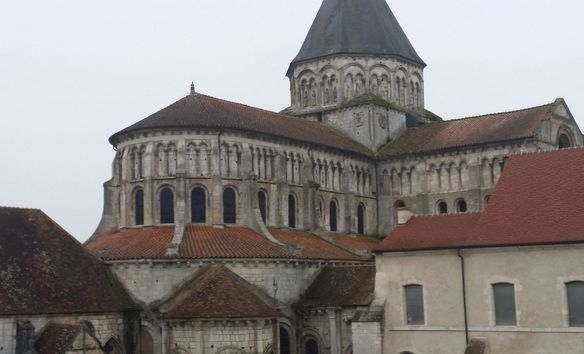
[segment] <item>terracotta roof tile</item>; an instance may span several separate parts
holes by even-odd
[[[374,297],[375,275],[375,266],[350,266],[346,267],[325,267],[318,275],[300,301],[302,305],[327,307],[334,306],[366,306],[370,304]]]
[[[167,247],[172,240],[174,235],[174,227],[161,227],[159,228],[138,228],[124,229],[109,235],[101,237],[85,246],[99,257],[106,259],[141,259],[160,258],[164,257]]]
[[[443,216],[428,216],[414,217],[406,225],[397,227],[375,250],[379,252],[430,249],[556,244],[584,242],[584,178],[584,148],[571,149],[511,156],[484,212]]]
[[[384,239],[373,251],[376,252],[439,249],[451,248],[455,245],[462,245],[480,218],[481,213],[465,213],[463,214],[456,214],[413,217],[407,224],[396,227],[391,234]]]
[[[203,318],[268,318],[278,317],[282,314],[277,311],[266,301],[269,297],[224,266],[213,266],[202,269],[191,282],[177,292],[161,306],[164,317],[178,319]]]
[[[486,209],[472,234],[472,239],[466,243],[470,245],[497,245],[584,242],[584,148],[511,156]]]
[[[179,249],[179,258],[192,259],[212,259],[216,258],[249,259],[255,258],[268,259],[315,259],[338,260],[358,260],[359,257],[307,231],[269,228],[275,238],[288,245],[300,247],[301,252],[297,253],[271,242],[249,228],[243,227],[235,227],[217,228],[210,226],[188,225],[183,240]],[[158,228],[139,228],[125,229],[109,235],[103,236],[85,246],[95,254],[108,260],[147,259],[160,259],[169,258],[164,254],[174,235],[174,227],[162,227]],[[340,244],[346,243],[349,249],[353,245],[359,250],[371,247],[369,238],[362,237],[353,239],[349,236],[336,236],[341,240]]]
[[[229,129],[259,133],[315,144],[322,145],[354,152],[363,155],[372,155],[371,151],[362,145],[339,132],[335,129],[322,124],[301,119],[212,97],[198,93],[185,97],[165,108],[115,134],[109,140],[115,146],[123,134],[139,131],[153,129],[186,129],[190,128]]]
[[[241,227],[229,227],[222,229],[215,228],[208,226],[191,226],[187,226],[187,231],[180,249],[180,256],[187,258],[291,258],[294,256],[284,251],[281,247],[267,240],[249,228]]]
[[[133,308],[130,298],[112,274],[76,240],[40,210],[7,208],[0,206],[0,303],[0,315],[92,313],[115,312]]]
[[[338,260],[358,260],[359,257],[307,231],[292,229],[282,229],[270,228],[269,231],[277,240],[288,245],[300,247],[303,258],[315,259]]]
[[[377,155],[380,158],[425,152],[476,145],[529,138],[534,136],[542,121],[547,118],[556,105],[564,101],[560,99],[553,103],[531,108],[516,111],[500,113],[462,119],[431,123],[407,130],[380,150]]]
[[[350,235],[338,233],[331,234],[333,240],[344,247],[357,251],[363,250],[366,251],[370,251],[378,245],[380,241],[380,239],[373,237],[358,235]]]

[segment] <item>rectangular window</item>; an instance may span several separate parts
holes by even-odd
[[[405,288],[406,316],[406,321],[408,325],[424,325],[425,322],[424,315],[423,286],[419,285],[406,285]]]
[[[493,291],[495,311],[495,324],[498,326],[516,326],[516,312],[515,301],[514,284],[501,283],[499,284],[493,284]]]
[[[584,281],[575,281],[566,284],[568,301],[569,325],[572,327],[584,327]]]

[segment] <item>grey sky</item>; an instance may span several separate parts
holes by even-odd
[[[100,220],[102,204],[102,183],[109,179],[113,150],[106,139],[115,132],[187,95],[191,79],[202,93],[272,110],[280,110],[289,104],[288,82],[284,75],[289,63],[297,53],[322,0],[261,0],[73,1],[55,0],[51,1],[0,1],[0,119],[3,135],[0,144],[3,168],[0,174],[0,205],[41,208],[80,240],[86,240]],[[448,119],[540,105],[563,96],[580,125],[584,127],[584,90],[580,81],[584,78],[584,2],[577,0],[389,0],[389,4],[417,51],[428,65],[425,72],[426,108]]]

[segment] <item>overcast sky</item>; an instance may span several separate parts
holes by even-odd
[[[322,0],[179,0],[74,1],[54,0],[50,1],[0,1],[0,118],[3,136],[1,140],[0,205],[41,208],[82,242],[90,236],[100,220],[102,208],[102,184],[110,178],[114,152],[106,139],[114,133],[187,95],[191,79],[201,93],[276,111],[289,106],[289,87],[285,73],[289,63],[297,54]],[[584,20],[584,1],[578,0],[389,0],[389,4],[418,52],[428,65],[425,71],[426,107],[447,119],[522,108],[551,102],[558,97],[564,97],[580,125],[584,127]]]

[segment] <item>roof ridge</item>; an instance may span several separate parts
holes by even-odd
[[[536,109],[545,107],[546,106],[552,106],[558,101],[556,100],[552,102],[535,106],[518,109],[505,111],[501,111],[493,113],[482,114],[480,115],[470,116],[452,119],[441,121],[443,122],[435,122],[438,123],[444,123],[458,121],[473,119],[485,118],[486,117],[506,114],[513,113],[523,112]]]
[[[0,205],[0,209],[7,209],[29,211],[38,211],[42,212],[42,209],[38,208],[25,207],[11,206],[6,206]]]
[[[436,214],[413,214],[412,219],[423,217],[426,218],[432,217],[436,218],[441,217],[449,217],[462,216],[466,216],[476,214],[481,214],[484,212],[482,211],[469,211],[465,212],[448,213],[440,214],[442,213]]]

